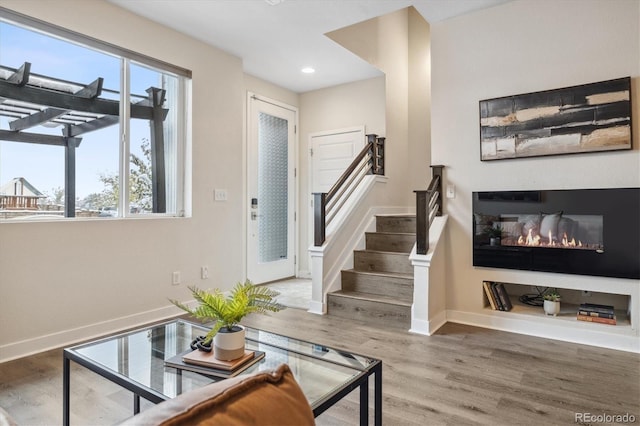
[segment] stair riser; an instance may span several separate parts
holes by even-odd
[[[413,295],[413,278],[408,278],[385,276],[379,276],[367,274],[361,274],[356,271],[345,271],[341,271],[342,290],[347,291],[354,291],[379,295],[393,297],[400,301],[404,301],[411,302]]]
[[[411,233],[416,233],[416,221],[415,217],[407,216],[376,216],[376,232],[388,232]]]
[[[354,269],[362,271],[388,272],[395,273],[400,273],[413,274],[413,268],[407,254],[403,253],[368,252],[368,251],[354,251]]]
[[[367,250],[383,251],[403,253],[410,253],[415,243],[415,235],[405,234],[388,234],[366,233],[365,239]]]
[[[400,328],[406,330],[410,328],[410,307],[394,305],[379,302],[343,297],[329,293],[328,298],[328,314],[349,320],[365,321],[369,324],[377,324]]]

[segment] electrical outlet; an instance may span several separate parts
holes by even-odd
[[[209,270],[208,266],[202,266],[201,269],[201,279],[204,280],[208,279],[209,277]]]
[[[180,271],[174,271],[172,274],[172,285],[179,285],[181,282],[181,276]]]

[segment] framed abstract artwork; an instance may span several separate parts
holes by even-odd
[[[632,144],[631,77],[557,89],[479,101],[480,117],[480,153],[482,161],[527,157],[631,149]]]

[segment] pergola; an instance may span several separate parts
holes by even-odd
[[[62,80],[30,73],[31,63],[25,62],[18,70],[0,65],[0,116],[9,117],[9,130],[0,129],[0,140],[15,142],[60,146],[65,148],[65,217],[75,217],[76,157],[76,150],[80,145],[83,134],[118,124],[120,119],[120,101],[100,97],[103,93],[103,78],[99,77],[89,84],[85,84]],[[165,168],[163,123],[169,110],[162,108],[166,92],[162,89],[151,87],[146,90],[147,97],[137,96],[138,102],[130,104],[130,118],[150,120],[150,140],[152,171],[153,212],[162,213],[166,212]],[[33,132],[28,130],[47,123],[62,125],[61,136]]]

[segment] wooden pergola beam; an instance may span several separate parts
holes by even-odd
[[[118,123],[120,118],[117,116],[104,116],[97,119],[92,120],[88,122],[72,126],[69,129],[69,134],[66,136],[73,137],[78,136],[83,134],[89,132],[105,128]]]
[[[69,111],[67,110],[55,108],[47,108],[47,109],[16,120],[11,121],[9,124],[10,129],[13,131],[19,131],[36,126],[54,119],[59,117],[63,115]]]
[[[25,86],[28,82],[30,74],[31,63],[25,62],[22,66],[11,75],[7,80],[7,81],[20,87]]]
[[[119,116],[119,101],[99,98],[87,99],[74,94],[59,92],[32,86],[25,86],[21,87],[6,80],[0,80],[0,97],[41,105],[62,109],[87,112],[106,115]],[[154,119],[157,115],[156,108],[137,104],[131,104],[130,112],[131,118],[149,120]],[[161,117],[163,121],[168,113],[168,109],[161,109]]]
[[[72,140],[75,146],[78,147],[82,139],[77,137],[67,138],[60,136],[40,134],[24,132],[17,132],[5,130],[0,130],[0,140],[14,142],[33,143],[46,145],[63,146],[67,147],[67,140]]]
[[[65,195],[65,217],[75,217],[76,184],[76,149],[78,145],[76,143],[77,138],[64,137],[65,149],[65,183],[64,187]]]
[[[162,106],[166,91],[161,89],[152,87],[147,89],[148,97],[148,102],[152,105],[153,117],[150,123],[151,151],[152,175],[152,186],[153,202],[152,211],[155,213],[166,213],[166,185],[165,166],[164,143],[163,121]]]
[[[92,99],[99,97],[102,92],[104,78],[100,77],[98,79],[86,86],[82,89],[74,93],[75,96],[78,96],[83,98]]]

